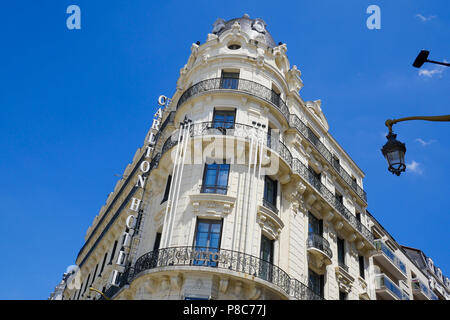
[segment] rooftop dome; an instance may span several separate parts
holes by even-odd
[[[237,18],[226,21],[222,18],[218,18],[213,25],[212,33],[220,36],[225,30],[230,30],[235,22],[239,23],[241,27],[241,30],[249,35],[251,39],[261,38],[260,35],[263,36],[267,45],[272,48],[276,46],[276,44],[269,32],[266,29],[266,23],[261,18],[252,19],[245,13],[244,16],[240,18]]]

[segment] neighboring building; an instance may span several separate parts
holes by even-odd
[[[413,289],[414,294],[420,297],[420,296],[425,295],[433,300],[450,300],[450,279],[446,276],[443,275],[441,269],[435,266],[433,260],[425,255],[421,250],[405,246],[402,246],[405,252],[426,277],[425,279],[417,276],[417,273],[412,275]]]
[[[384,296],[373,280],[379,278],[371,266],[377,264],[382,272],[398,286],[406,279],[403,268],[396,264],[397,270],[388,264],[377,249],[384,250],[371,231],[375,222],[366,210],[367,200],[363,187],[364,174],[331,135],[319,101],[304,101],[298,93],[303,86],[297,66],[290,66],[285,44],[275,42],[262,19],[251,19],[246,16],[228,21],[218,19],[204,44],[193,44],[187,64],[181,70],[173,99],[160,98],[161,109],[157,113],[142,147],[137,150],[131,162],[88,231],[75,263],[80,267],[81,288],[64,290],[64,299],[99,299],[101,295],[89,291],[89,286],[100,290],[113,299],[373,299]],[[399,245],[393,242],[387,244],[395,253]],[[405,287],[402,291],[412,297],[411,290]]]
[[[374,283],[375,295],[377,300],[449,300],[450,296],[448,294],[450,282],[446,276],[445,280],[441,273],[441,277],[439,281],[440,285],[433,285],[433,280],[429,281],[430,277],[434,280],[437,276],[438,272],[431,274],[427,264],[424,262],[428,260],[425,255],[419,250],[399,245],[395,240],[379,223],[368,211],[366,211],[370,221],[371,230],[374,234],[376,246],[376,250],[372,255],[370,259],[370,268],[374,278]],[[432,291],[441,292],[440,298]]]

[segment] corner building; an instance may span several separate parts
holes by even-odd
[[[331,135],[320,101],[304,101],[298,93],[303,86],[297,66],[291,66],[286,54],[286,44],[276,43],[269,33],[263,20],[245,16],[230,20],[217,19],[205,43],[192,44],[188,63],[181,69],[175,93],[157,115],[146,138],[87,232],[84,245],[77,258],[81,287],[64,290],[63,299],[104,299],[100,294],[88,290],[94,287],[112,299],[376,299],[376,291],[371,256],[377,249],[373,234],[369,229],[370,217],[366,211],[367,199],[363,187],[364,174]]]

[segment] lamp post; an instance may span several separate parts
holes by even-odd
[[[421,50],[420,52],[413,63],[413,65],[414,67],[419,68],[426,62],[437,64],[445,66],[450,66],[450,63],[434,61],[428,59],[429,51],[425,50]]]
[[[91,291],[94,291],[98,293],[104,298],[107,300],[111,300],[111,299],[107,297],[104,293],[97,289],[92,287],[89,287],[90,292]]]
[[[390,119],[386,120],[385,125],[388,127],[389,131],[388,135],[385,137],[389,140],[381,149],[383,155],[388,162],[388,170],[394,174],[399,175],[406,170],[405,157],[406,149],[405,144],[401,142],[396,139],[397,135],[393,133],[392,128],[393,125],[399,122],[414,120],[437,121],[442,122],[446,122],[450,121],[450,115],[443,115],[441,116],[418,116],[408,117],[396,119]]]

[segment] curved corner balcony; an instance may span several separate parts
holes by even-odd
[[[238,138],[243,140],[257,142],[279,155],[289,167],[292,167],[293,162],[293,158],[291,153],[284,143],[278,139],[275,135],[269,135],[267,131],[261,129],[250,125],[237,123],[233,123],[215,122],[212,121],[208,122],[192,123],[189,128],[189,135],[191,138],[207,136],[217,136]],[[173,137],[168,137],[162,147],[161,152],[161,156],[168,150],[175,146],[179,142]]]
[[[133,282],[133,280],[143,275],[145,271],[163,268],[166,272],[168,268],[183,267],[203,268],[207,271],[228,273],[233,272],[240,273],[253,276],[265,282],[269,283],[271,287],[275,287],[286,296],[304,300],[324,300],[308,287],[297,280],[290,278],[288,274],[280,268],[273,264],[257,257],[240,252],[225,249],[186,246],[182,247],[172,247],[151,251],[138,258],[134,266],[127,268],[120,278],[119,286],[109,288],[106,295],[111,298],[124,286]]]
[[[285,102],[272,90],[254,81],[237,78],[213,78],[201,81],[188,88],[180,97],[177,104],[177,110],[185,102],[191,98],[206,92],[219,91],[231,91],[242,92],[264,100],[272,105],[283,115],[287,123],[289,116],[289,110]]]
[[[320,235],[313,233],[308,234],[307,247],[308,252],[314,256],[326,266],[332,263],[331,259],[333,255],[328,241]]]

